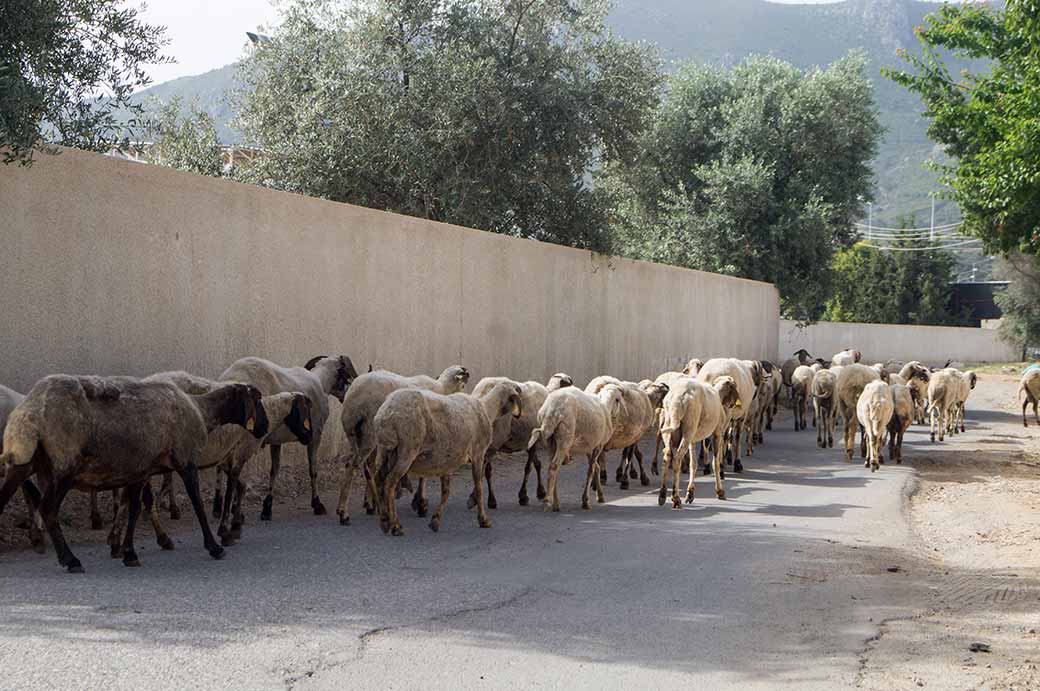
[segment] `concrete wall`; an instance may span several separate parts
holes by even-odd
[[[1016,348],[1003,342],[994,330],[974,328],[823,322],[803,328],[797,327],[797,322],[780,320],[778,360],[790,358],[792,353],[802,347],[815,356],[828,359],[835,353],[850,347],[862,351],[864,363],[918,360],[926,363],[942,365],[948,359],[960,362],[1001,362],[1016,361],[1021,357]]]
[[[215,377],[234,359],[250,354],[299,365],[315,354],[349,354],[360,371],[370,363],[405,373],[435,373],[459,361],[475,374],[544,380],[554,371],[567,371],[580,384],[603,372],[635,381],[681,365],[690,357],[733,356],[767,358],[777,352],[778,294],[772,285],[653,264],[594,256],[590,253],[204,177],[68,149],[56,157],[40,155],[32,168],[0,167],[0,235],[4,255],[0,311],[5,318],[0,334],[0,382],[25,392],[40,376],[56,372],[144,375],[173,367]]]

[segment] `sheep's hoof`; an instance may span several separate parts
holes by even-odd
[[[71,574],[80,574],[85,572],[79,560],[75,558],[73,558],[66,564],[67,572]]]
[[[672,500],[672,508],[680,510],[682,509],[682,501],[678,496],[674,496]]]
[[[235,541],[231,536],[229,532],[225,532],[224,534],[220,536],[221,540],[221,544],[226,547],[233,545]]]
[[[552,511],[552,507],[550,503],[548,501],[544,501],[546,502],[543,502],[543,512],[548,512]]]
[[[932,432],[930,435],[930,441],[934,443],[936,441],[934,432],[933,434]]]
[[[139,559],[135,553],[131,551],[124,554],[123,560],[124,566],[129,567],[140,567],[141,565]]]
[[[475,496],[472,492],[468,497],[467,502],[467,510],[472,509],[477,504]],[[413,509],[415,503],[413,499]]]
[[[719,500],[726,500],[726,495],[724,490],[716,490],[716,495]]]
[[[322,516],[327,514],[326,508],[321,501],[319,497],[313,496],[311,502],[312,509],[315,516]]]
[[[644,474],[640,477],[640,482],[642,486],[649,486],[650,484],[650,480],[648,476]]]
[[[740,460],[738,459],[734,462],[734,466],[733,468],[734,472],[738,473],[742,473],[744,469],[742,464]]]
[[[339,519],[339,524],[342,526],[350,526],[350,515],[340,514]]]
[[[582,500],[581,508],[584,510],[589,510],[590,508],[589,502],[587,498]]]
[[[687,504],[692,504],[694,500],[694,494],[691,490],[691,492],[688,492],[685,500]]]
[[[605,503],[605,497],[601,494],[600,493],[597,497],[597,504],[601,504]]]
[[[656,460],[652,463],[651,468],[652,473],[655,477],[659,475],[659,467],[657,462]]]
[[[480,528],[485,529],[491,528],[492,524],[491,519],[483,519],[478,522]]]
[[[536,496],[539,501],[545,500],[547,496],[547,492],[543,486],[539,486],[536,492]]]
[[[529,506],[529,498],[527,494],[518,494],[518,501],[519,505],[524,506]]]
[[[225,556],[225,551],[222,547],[218,546],[208,551],[210,555],[213,559],[219,560]]]
[[[242,531],[242,523],[233,523],[230,530],[230,533],[233,539],[237,541],[241,539]]]
[[[487,503],[487,508],[492,509],[497,509],[498,505],[497,504],[497,500],[493,494],[488,496]]]
[[[178,505],[172,504],[169,509],[169,516],[170,520],[177,521],[181,519],[181,513]],[[215,517],[219,517],[219,513],[215,513]]]
[[[606,471],[601,471],[600,476],[600,481],[602,484],[606,484],[608,479]]]
[[[772,429],[772,423],[770,422],[766,424],[765,429],[769,431],[773,430]]]
[[[373,506],[367,505],[364,508],[367,516],[368,515],[374,515],[375,513],[375,509]]]
[[[394,526],[392,530],[390,531],[392,536],[399,537],[404,535],[403,527],[399,526]]]
[[[39,554],[46,554],[46,546],[45,542],[42,537],[34,537],[31,542],[31,546],[34,551]]]
[[[619,467],[616,472],[615,478],[616,482],[620,483],[621,482],[624,475],[623,468]]]
[[[390,532],[390,525],[388,517],[381,517],[380,522],[380,526],[382,530],[385,534]]]
[[[272,511],[273,497],[269,495],[263,500],[260,518],[261,521],[270,521],[272,517]]]
[[[629,474],[629,478],[632,479],[636,479],[639,477],[639,473],[636,471],[634,467],[630,469]]]
[[[552,512],[556,513],[560,512],[561,508],[557,505],[553,505],[552,508]]]
[[[160,548],[165,551],[170,551],[174,550],[175,546],[172,540],[169,536],[164,534],[164,535],[157,537],[157,543]]]
[[[99,530],[103,528],[103,523],[101,518],[98,513],[92,513],[90,517],[90,526],[92,530]]]
[[[621,490],[628,490],[630,486],[629,482],[627,478],[621,480],[619,486]]]
[[[440,519],[434,516],[431,520],[429,524],[430,529],[434,532],[438,532],[440,527]]]
[[[115,559],[123,557],[123,550],[120,544],[110,545],[110,558]]]

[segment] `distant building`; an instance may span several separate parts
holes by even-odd
[[[983,320],[999,320],[1002,316],[1002,312],[995,302],[994,293],[1010,285],[1008,281],[984,281],[980,282],[961,282],[951,284],[950,310],[955,314],[967,313],[972,326],[981,327]]]

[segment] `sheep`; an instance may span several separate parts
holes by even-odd
[[[865,462],[865,467],[869,467],[873,472],[878,470],[881,459],[884,437],[893,414],[894,406],[892,394],[889,385],[880,380],[876,380],[867,383],[857,401],[856,410],[858,420],[863,429],[863,435],[867,441],[868,451],[868,456]]]
[[[134,530],[141,506],[141,489],[151,476],[171,469],[180,474],[203,532],[205,547],[213,558],[222,558],[224,551],[211,534],[199,491],[197,469],[208,431],[222,424],[239,424],[258,438],[267,433],[269,425],[257,388],[242,384],[228,384],[203,396],[189,396],[169,382],[144,382],[132,378],[53,375],[40,380],[10,416],[4,435],[4,450],[0,463],[7,473],[0,491],[0,513],[20,484],[34,474],[41,482],[42,497],[38,507],[56,550],[59,563],[71,573],[82,572],[82,564],[69,549],[58,522],[58,512],[66,493],[72,488],[84,490],[124,487],[129,494],[128,525],[123,546],[123,562],[128,566],[140,565],[133,546]]]
[[[678,510],[682,505],[678,492],[683,457],[689,455],[689,476],[685,503],[692,503],[694,498],[695,461],[694,450],[696,443],[711,440],[716,495],[718,499],[726,499],[721,476],[721,465],[726,446],[726,436],[730,413],[738,398],[737,385],[731,376],[718,376],[712,385],[690,378],[684,378],[676,381],[665,396],[662,407],[662,435],[665,441],[662,478],[658,504],[664,506],[667,494],[668,472],[672,471],[672,507]]]
[[[720,376],[731,376],[737,385],[738,397],[730,416],[732,433],[732,442],[731,447],[734,472],[742,472],[743,468],[740,458],[740,452],[739,443],[742,426],[755,393],[755,388],[751,372],[747,366],[741,361],[733,358],[715,358],[706,362],[697,376],[698,381],[711,385]]]
[[[879,373],[880,380],[886,383],[890,383],[889,373],[883,363],[876,363],[870,366]]]
[[[689,361],[682,371],[682,374],[692,377],[695,377],[703,365],[703,361],[697,358],[694,358]]]
[[[450,495],[451,474],[465,463],[471,464],[479,527],[490,528],[492,524],[486,514],[483,498],[483,462],[492,440],[492,427],[499,418],[508,415],[518,419],[522,414],[521,388],[513,382],[496,383],[483,397],[460,393],[445,395],[418,388],[397,389],[388,396],[372,420],[372,433],[376,447],[375,501],[380,514],[380,527],[395,536],[403,535],[395,500],[398,482],[408,473],[423,477],[440,478],[441,498],[428,526],[435,532],[439,531],[444,509]]]
[[[27,483],[22,488],[25,501],[28,511],[28,526],[30,543],[35,551],[43,553],[45,549],[45,543],[40,518],[36,509],[35,486]],[[25,399],[25,395],[0,384],[0,454],[3,454],[3,434],[9,417],[12,411]]]
[[[651,466],[652,472],[656,476],[659,472],[658,465],[658,457],[661,449],[662,439],[659,431],[661,412],[659,408],[655,412],[655,448]],[[672,383],[681,378],[686,377],[693,377],[695,375],[674,371],[668,371],[657,376],[653,383],[658,384],[662,384],[670,387]],[[697,360],[698,365],[697,367],[698,373],[703,364]],[[687,367],[691,367],[688,363]]]
[[[371,371],[358,377],[343,399],[341,422],[346,436],[346,449],[343,461],[345,470],[340,489],[337,511],[341,525],[350,525],[349,502],[355,475],[359,467],[368,478],[374,470],[372,463],[375,452],[375,442],[372,433],[372,422],[378,410],[390,394],[398,390],[412,388],[427,390],[443,395],[463,392],[470,378],[469,370],[460,365],[451,365],[444,370],[437,379],[424,375],[417,375],[408,377],[384,370]],[[425,516],[428,508],[422,492],[423,482],[413,496],[413,506],[420,516]],[[366,509],[374,512],[374,503],[370,504],[366,500]],[[367,499],[372,499],[370,486]]]
[[[889,457],[898,464],[902,464],[902,446],[904,434],[913,421],[915,410],[915,403],[914,398],[916,393],[905,384],[890,384],[890,389],[893,401],[893,412],[888,430],[889,452]]]
[[[488,508],[497,509],[497,503],[491,483],[493,462],[497,453],[515,453],[525,450],[532,431],[537,425],[537,412],[551,391],[574,385],[572,378],[564,373],[555,373],[545,385],[535,381],[518,382],[502,377],[487,377],[480,380],[473,389],[473,395],[479,397],[486,395],[496,384],[506,382],[514,384],[520,388],[522,415],[518,418],[504,416],[497,419],[493,426],[492,442],[488,449],[484,463]],[[527,483],[532,467],[537,471],[537,499],[542,500],[546,493],[542,482],[541,465],[536,449],[529,449],[525,467],[523,483],[518,494],[518,503],[523,506],[528,505]],[[475,493],[471,493],[468,505],[471,509],[476,501]]]
[[[586,393],[596,395],[608,385],[615,385],[621,389],[623,401],[623,409],[616,419],[612,437],[597,460],[600,470],[600,482],[605,481],[605,454],[612,449],[622,449],[622,457],[616,472],[616,480],[624,491],[629,488],[629,466],[639,440],[654,426],[656,414],[669,388],[666,384],[648,383],[646,391],[637,383],[621,381],[609,376],[600,376],[592,380],[585,389]],[[640,473],[639,478],[644,486],[650,485],[643,466],[640,453]]]
[[[955,405],[953,424],[955,434],[957,431],[958,422],[960,432],[965,432],[965,414],[966,402],[971,392],[975,388],[977,381],[977,374],[972,371],[962,372]]]
[[[560,468],[570,462],[575,455],[586,455],[588,459],[588,470],[582,496],[582,508],[588,510],[591,483],[595,481],[598,503],[605,502],[598,471],[598,457],[613,436],[614,421],[623,411],[623,393],[617,385],[607,384],[594,396],[574,387],[563,388],[549,394],[538,413],[538,427],[533,430],[528,445],[529,450],[539,443],[545,443],[552,453],[548,473],[547,495],[543,502],[543,510],[558,512],[560,507],[557,481]]]
[[[261,402],[268,417],[268,433],[259,438],[234,425],[222,425],[210,431],[198,465],[199,470],[216,467],[218,478],[212,516],[220,520],[217,532],[223,546],[229,546],[240,538],[244,518],[241,513],[241,499],[245,488],[239,477],[244,466],[266,442],[267,438],[279,433],[284,425],[290,430],[297,441],[305,446],[310,443],[313,428],[309,398],[298,392],[285,392],[261,398]],[[169,382],[189,395],[206,395],[225,384],[179,371],[155,373],[141,381],[150,382]],[[167,494],[170,498],[170,506],[175,506],[170,472],[166,473],[158,495],[152,495],[150,482],[145,485],[143,496],[144,507],[149,513],[158,544],[164,549],[173,549],[173,545],[165,533],[159,515],[157,498]],[[119,557],[119,512],[109,537],[113,557]],[[226,479],[226,494],[221,494],[219,477],[222,473]]]
[[[1022,418],[1024,427],[1028,427],[1026,412],[1027,406],[1031,404],[1033,408],[1035,421],[1040,425],[1040,416],[1037,412],[1040,399],[1040,370],[1032,367],[1025,371],[1020,380],[1019,387],[1015,397],[1022,399]]]
[[[807,429],[806,416],[808,401],[812,391],[812,385],[815,373],[809,366],[802,365],[797,368],[792,375],[792,399],[794,410],[795,431]]]
[[[939,442],[944,441],[948,425],[954,415],[962,380],[960,372],[955,369],[947,368],[932,373],[929,380],[928,393],[930,424],[930,438],[932,442],[936,442],[936,432],[937,426]]]
[[[835,387],[837,414],[843,418],[844,430],[844,446],[847,461],[851,463],[857,428],[857,407],[860,396],[867,384],[881,379],[877,371],[870,367],[856,363],[843,366],[837,376]],[[867,456],[867,445],[866,436],[861,436],[861,456]]]
[[[746,411],[742,425],[744,432],[745,449],[748,456],[753,455],[754,445],[758,440],[759,423],[764,409],[764,402],[766,391],[766,374],[761,362],[756,360],[742,360],[740,361],[751,374],[754,390]]]
[[[862,356],[860,351],[848,349],[835,354],[832,358],[831,363],[833,365],[845,366],[859,363]]]
[[[778,409],[778,404],[779,394],[783,386],[783,382],[780,369],[768,361],[761,361],[764,369],[770,375],[768,379],[769,387],[767,394],[766,422],[765,427],[766,430],[772,430],[772,424]]]
[[[801,365],[809,365],[813,360],[812,356],[804,349],[800,349],[793,353],[793,358],[787,360],[783,363],[781,368],[782,380],[783,385],[787,387],[788,398],[790,399],[792,394],[792,376],[796,368]]]
[[[311,443],[306,446],[311,487],[311,505],[314,515],[326,515],[326,510],[318,495],[317,456],[329,412],[328,396],[332,395],[342,402],[347,391],[358,375],[349,357],[335,357],[318,356],[308,361],[304,367],[283,367],[258,357],[246,357],[233,362],[220,376],[219,380],[248,383],[258,388],[264,396],[284,392],[302,392],[311,403],[312,427]],[[268,491],[263,501],[260,519],[265,521],[271,520],[275,486],[280,467],[281,445],[296,441],[288,427],[283,429],[267,440],[271,460]]]
[[[749,454],[753,451],[753,444],[759,444],[764,443],[764,429],[773,401],[773,379],[772,368],[766,369],[767,362],[758,361],[760,376],[752,402],[751,425],[747,428],[748,442],[752,445]]]
[[[899,370],[898,375],[909,388],[913,389],[917,393],[914,397],[915,405],[915,417],[918,423],[922,424],[926,423],[927,395],[928,384],[931,372],[928,368],[918,361],[910,361],[902,366]]]
[[[814,413],[818,421],[817,428],[817,443],[820,448],[833,447],[833,436],[835,415],[834,406],[836,382],[837,378],[834,372],[825,369],[816,373],[813,378],[811,390]]]

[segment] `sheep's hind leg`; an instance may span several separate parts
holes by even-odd
[[[43,494],[40,505],[40,509],[44,523],[51,538],[60,565],[66,568],[69,573],[83,573],[82,563],[73,554],[64,538],[58,519],[58,513],[62,502],[70,487],[71,483],[65,482],[52,482]],[[0,493],[0,508],[5,500]],[[12,471],[8,470],[8,476],[12,476]]]
[[[127,493],[127,488],[122,488],[116,498],[115,516],[107,539],[107,542],[110,547],[110,557],[113,559],[120,558],[123,554],[123,542],[121,530],[129,503],[129,499]]]
[[[490,528],[492,524],[486,513],[485,502],[482,483],[485,475],[484,462],[486,451],[470,458],[476,504],[478,524],[480,528]],[[446,490],[442,480],[442,500],[439,509],[443,513],[443,506],[446,500]]]
[[[644,466],[644,459],[643,455],[638,447],[638,443],[632,446],[633,453],[639,465],[639,474],[640,484],[643,486],[650,486],[650,477],[646,474]]]
[[[228,525],[229,517],[231,514],[231,507],[237,484],[237,475],[232,469],[222,473],[226,476],[226,486],[222,498],[223,499],[218,517],[219,519],[217,534],[223,546],[231,546],[236,541]]]
[[[90,492],[90,526],[92,530],[100,530],[103,528],[103,524],[98,505],[98,493],[95,489]]]
[[[545,497],[545,489],[542,483],[541,472],[541,465],[535,449],[530,449],[527,451],[528,457],[525,464],[523,482],[518,494],[518,503],[522,506],[527,506],[529,503],[529,496],[527,490],[527,484],[532,468],[537,468],[537,497],[541,502]]]
[[[426,478],[422,477],[418,480],[411,503],[411,507],[419,517],[425,517],[428,513],[429,507],[429,503],[425,496]]]
[[[553,451],[553,456],[549,464],[547,471],[547,490],[546,497],[543,501],[543,511],[547,511],[559,512],[560,508],[557,487],[557,482],[559,470],[562,465],[566,455],[553,441],[552,445]]]
[[[314,515],[319,516],[326,515],[327,511],[318,494],[318,469],[317,458],[320,442],[320,436],[314,438],[307,447],[307,454],[312,496],[311,499],[311,504]]]
[[[136,525],[141,510],[143,482],[126,486],[124,491],[128,504],[128,510],[127,525],[122,547],[124,567],[140,567],[140,562],[134,548],[134,536]]]
[[[616,480],[621,490],[628,490],[630,486],[629,480],[630,468],[634,477],[639,477],[635,474],[635,470],[631,462],[631,447],[626,447],[621,450],[621,459],[618,467]],[[605,467],[606,464],[605,453],[601,461]]]
[[[586,478],[583,487],[583,492],[581,496],[581,504],[583,510],[587,510],[591,507],[589,501],[590,495],[590,489],[595,476],[598,480],[599,475],[598,468],[598,464],[596,460],[596,453],[594,452],[588,456],[588,469]]]
[[[443,475],[439,477],[441,493],[441,499],[433,514],[429,523],[430,529],[434,532],[438,532],[440,527],[444,510],[450,496],[450,483],[451,479],[450,475]],[[477,470],[473,474],[475,486],[479,487],[483,480]]]
[[[181,516],[181,512],[176,500],[176,494],[172,478],[172,472],[168,472],[163,475],[161,488],[159,493],[160,501],[163,495],[167,498],[168,513],[171,520],[180,520]]]
[[[280,466],[281,445],[273,445],[269,447],[270,459],[269,484],[268,492],[263,500],[260,521],[270,521],[272,517],[273,495]]]
[[[141,491],[141,498],[144,509],[148,512],[158,546],[164,550],[173,550],[174,546],[173,542],[165,531],[161,521],[159,503],[152,490],[151,481],[145,482]],[[126,559],[124,546],[124,564]]]
[[[489,451],[484,460],[484,479],[486,480],[488,493],[487,503],[487,507],[491,509],[497,509],[497,500],[494,495],[492,484],[492,478],[493,470],[492,461],[496,454]],[[471,509],[477,504],[475,488],[471,492],[467,500],[467,509]]]

